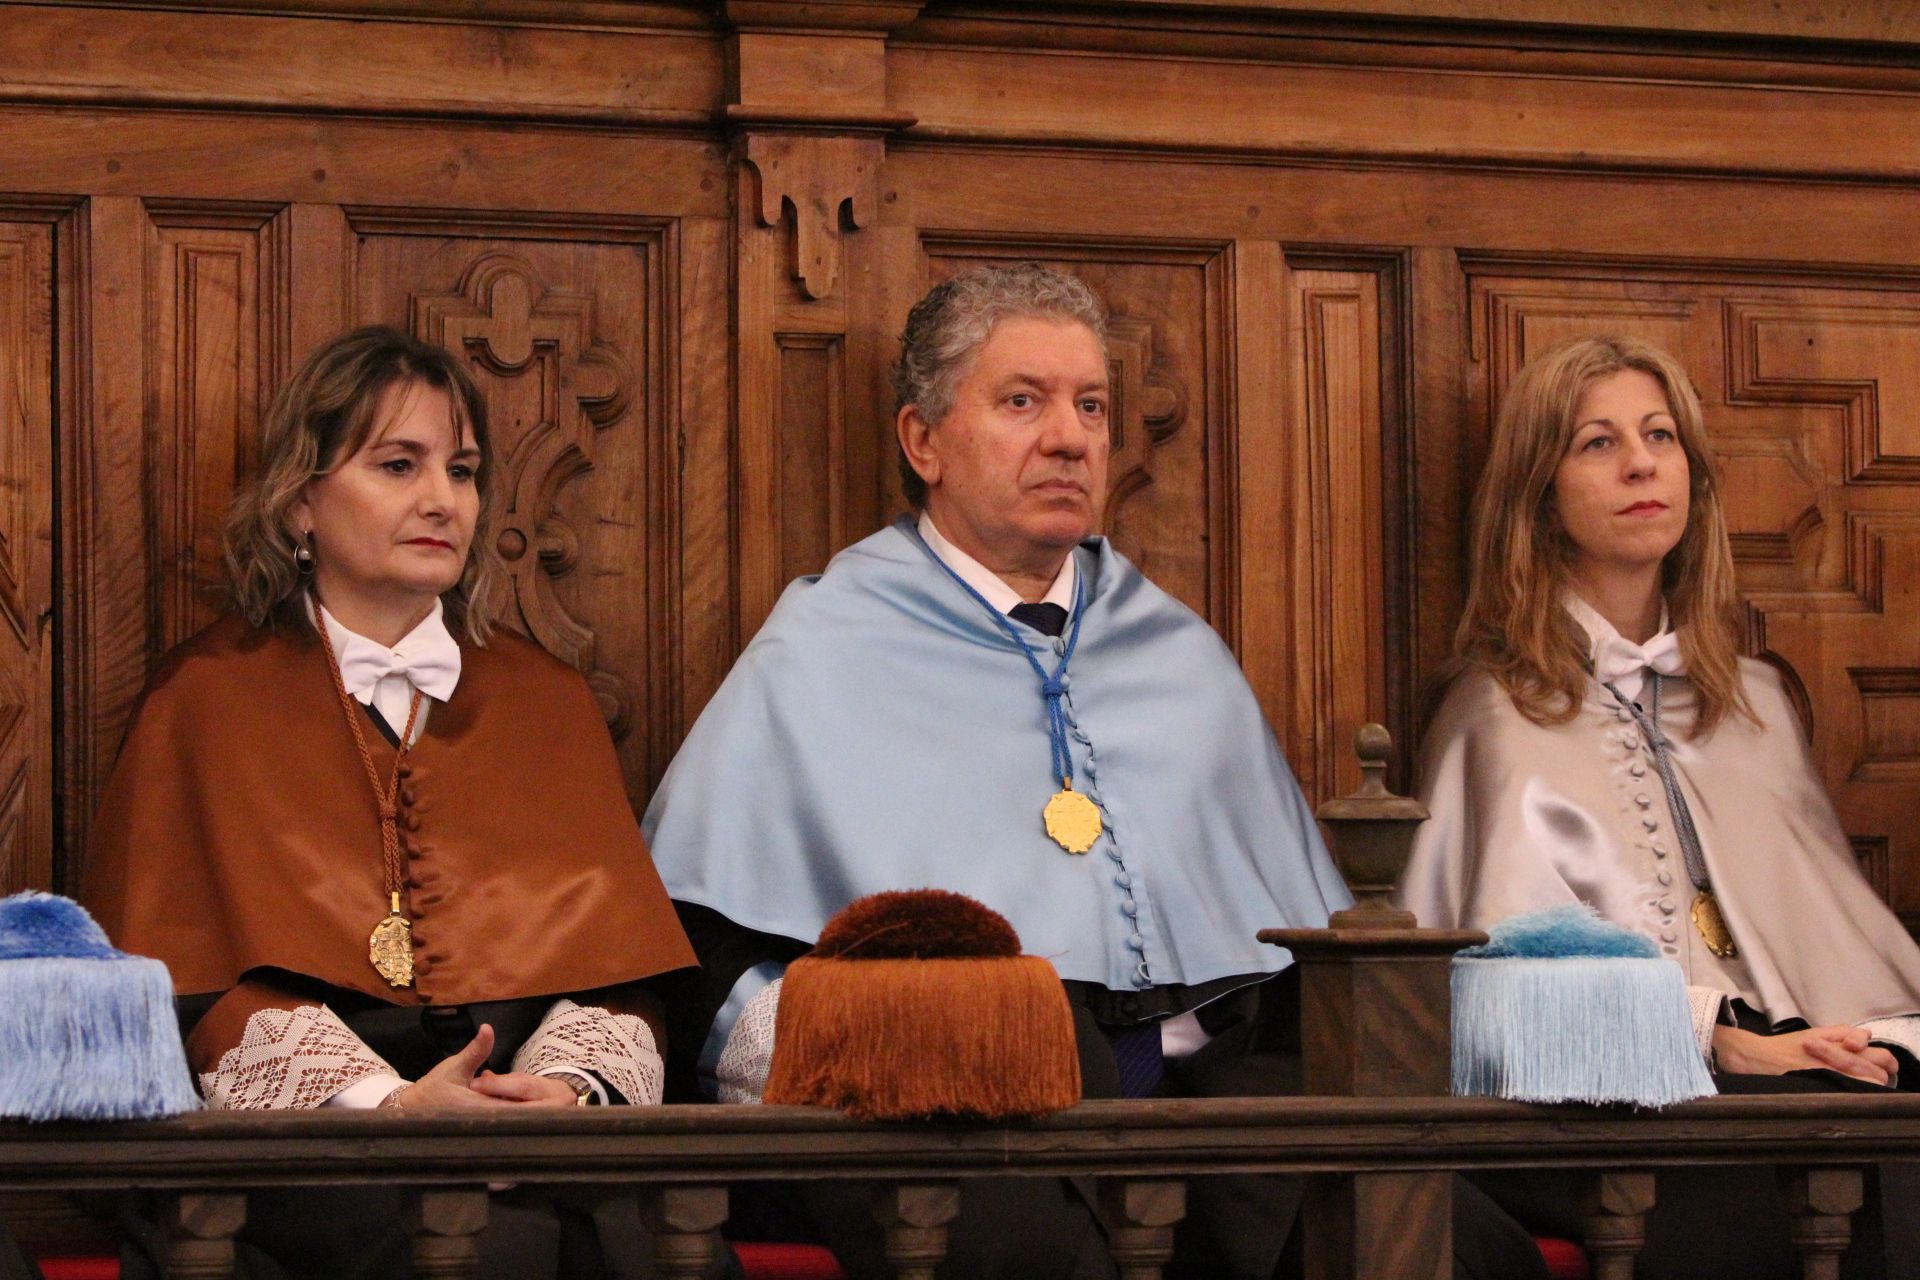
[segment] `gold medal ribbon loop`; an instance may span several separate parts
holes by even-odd
[[[400,907],[404,883],[397,826],[400,771],[410,748],[423,694],[416,687],[412,692],[405,727],[401,733],[392,771],[383,787],[361,724],[362,717],[346,688],[317,595],[310,592],[314,623],[327,660],[331,677],[373,794],[381,832],[384,885],[389,897],[390,912],[377,922],[369,938],[369,960],[378,973],[392,988],[407,988],[414,981],[410,922]]]
[[[1068,669],[1079,639],[1084,613],[1084,584],[1076,571],[1074,604],[1071,627],[1054,671],[1049,674],[1008,617],[941,559],[915,530],[911,535],[931,561],[1000,625],[1041,681],[1041,691],[1047,707],[1053,775],[1062,785],[1043,810],[1043,821],[1049,836],[1071,853],[1085,853],[1101,833],[1100,811],[1091,798],[1073,790],[1073,768],[1067,733],[1065,703],[1068,686]]]

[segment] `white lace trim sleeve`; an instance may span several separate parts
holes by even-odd
[[[723,1103],[759,1103],[767,1084],[774,1044],[778,1004],[783,978],[776,978],[765,986],[747,1002],[728,1034],[714,1070],[717,1100]]]
[[[1712,987],[1688,986],[1688,993],[1693,1028],[1699,1050],[1703,1058],[1711,1062],[1713,1030],[1722,1023],[1727,1004],[1726,994]]]
[[[560,999],[549,1010],[538,1028],[514,1055],[512,1070],[538,1075],[587,1072],[595,1074],[633,1105],[658,1104],[662,1098],[663,1066],[652,1031],[643,1019],[593,1006],[581,1006],[569,999]]]
[[[398,1079],[391,1066],[353,1033],[332,1010],[320,1005],[304,1005],[291,1009],[270,1008],[257,1011],[246,1022],[240,1043],[223,1053],[213,1070],[199,1075],[200,1089],[211,1109],[310,1109],[320,1107],[349,1087],[368,1078],[383,1075]]]

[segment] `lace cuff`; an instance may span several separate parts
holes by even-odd
[[[330,1009],[320,1005],[303,1005],[292,1008],[264,1008],[248,1017],[240,1043],[223,1053],[212,1071],[199,1074],[200,1090],[211,1109],[316,1109],[353,1084],[375,1075],[395,1075],[391,1066],[362,1041]]]
[[[714,1069],[717,1100],[723,1103],[760,1103],[767,1083],[775,1039],[778,1004],[783,978],[775,978],[746,1002],[728,1034]]]
[[[1904,1015],[1886,1018],[1874,1019],[1858,1024],[1868,1031],[1872,1040],[1892,1045],[1904,1050],[1915,1058],[1920,1060],[1920,1015]]]
[[[1726,994],[1714,988],[1690,985],[1687,989],[1695,1038],[1702,1057],[1711,1063],[1713,1034],[1716,1027],[1722,1024],[1727,1005]]]
[[[515,1053],[512,1070],[541,1076],[558,1072],[593,1073],[633,1105],[657,1104],[662,1098],[663,1068],[652,1031],[643,1019],[561,999],[550,1008],[536,1031]]]

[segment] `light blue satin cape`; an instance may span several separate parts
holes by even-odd
[[[1102,807],[1106,829],[1088,855],[1069,855],[1045,835],[1040,812],[1056,789],[1041,683],[1004,628],[937,565],[905,519],[838,554],[823,574],[793,582],[701,716],[649,806],[642,825],[671,896],[712,908],[739,925],[808,942],[850,900],[880,890],[938,887],[970,895],[1007,916],[1029,952],[1050,958],[1062,976],[1120,990],[1273,973],[1291,962],[1287,952],[1255,941],[1260,928],[1320,925],[1352,900],[1324,847],[1303,796],[1229,650],[1201,619],[1153,585],[1100,537],[1076,549],[1085,616],[1066,695],[1075,784]],[[1014,623],[1050,672],[1058,660],[1048,637]]]

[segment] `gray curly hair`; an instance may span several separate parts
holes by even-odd
[[[1033,262],[973,268],[933,288],[912,308],[901,340],[901,354],[891,373],[897,412],[912,404],[926,423],[937,426],[949,413],[958,381],[1000,320],[1015,317],[1041,317],[1081,323],[1094,333],[1105,351],[1107,339],[1107,310],[1097,295],[1079,278]],[[926,502],[927,486],[901,449],[896,457],[903,491],[909,503],[918,510]]]

